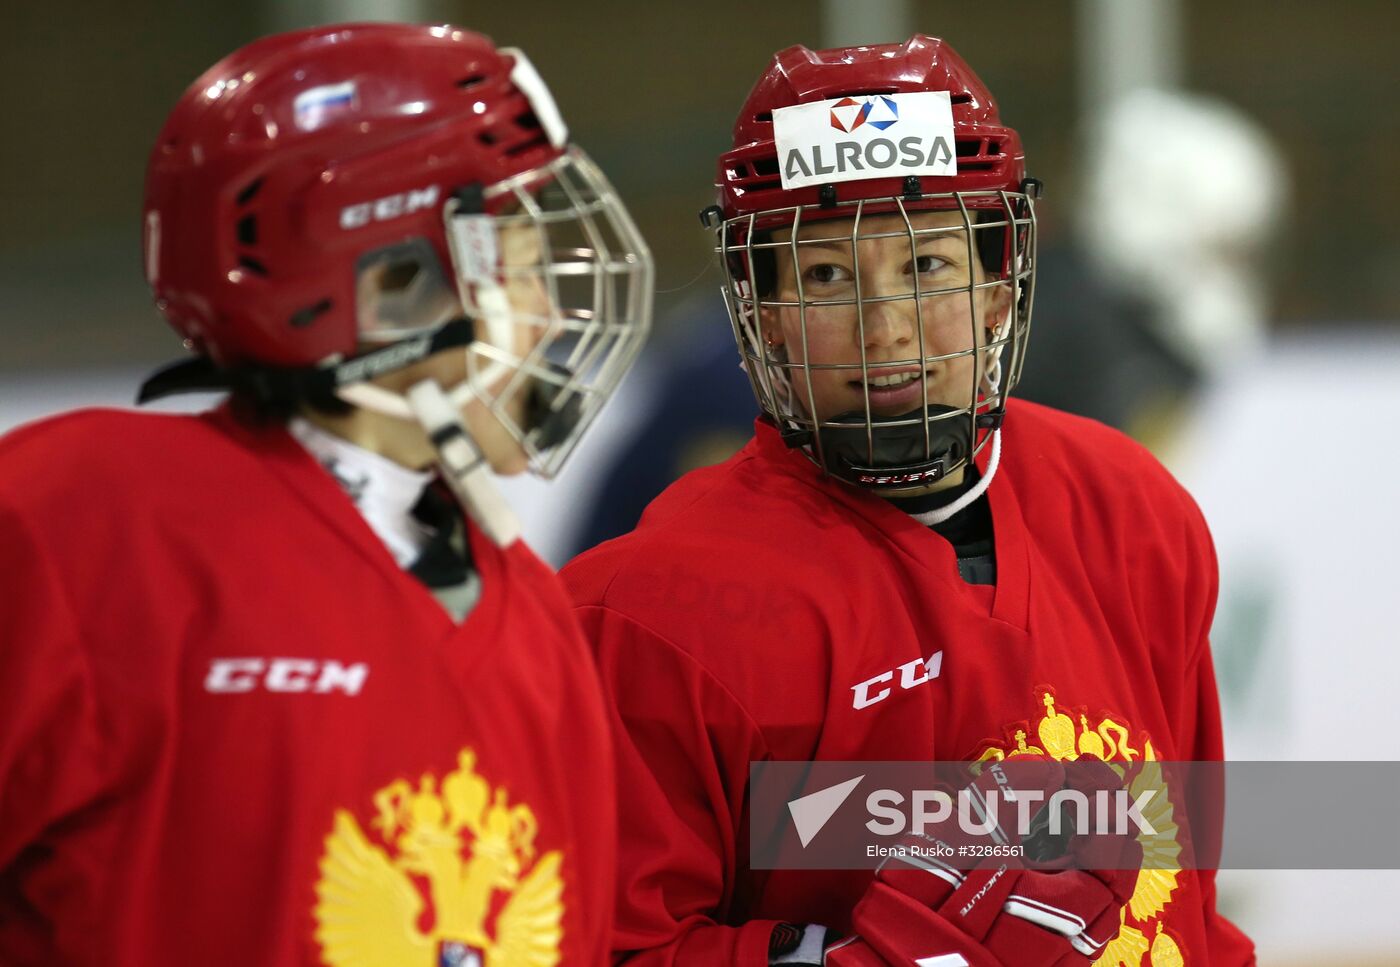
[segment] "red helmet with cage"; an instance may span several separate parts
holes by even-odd
[[[749,95],[734,126],[734,146],[718,158],[717,204],[701,215],[716,231],[728,309],[756,398],[790,446],[801,447],[830,473],[878,492],[898,492],[931,486],[969,463],[1000,427],[1007,395],[1018,377],[1028,333],[1034,270],[1034,201],[1040,183],[1027,178],[1020,137],[1001,121],[993,96],[964,60],[943,40],[917,34],[904,43],[814,51],[798,45],[778,52]],[[872,319],[901,315],[910,334],[900,352],[871,346]],[[877,256],[904,274],[897,290],[873,292],[872,283],[889,288],[889,272],[865,278]],[[937,274],[909,268],[926,262],[959,268]],[[820,279],[802,279],[821,251]],[[962,326],[958,341],[949,338],[949,319]],[[839,347],[830,334],[848,327]],[[965,256],[946,250],[957,238]]]
[[[142,390],[142,400],[188,389],[231,387],[279,403],[332,396],[407,421],[421,417],[406,398],[371,380],[451,348],[465,350],[467,378],[443,390],[459,408],[473,399],[487,407],[520,443],[537,473],[552,476],[618,383],[643,343],[651,316],[652,262],[643,239],[608,181],[569,137],[550,93],[524,54],[457,27],[385,23],[320,27],[257,40],[210,67],[180,98],[159,136],[149,162],[144,212],[145,268],[160,310],[200,358],[156,374]]]
[[[256,41],[210,67],[181,97],[159,135],[148,168],[145,205],[145,269],[160,309],[180,334],[223,366],[249,361],[282,366],[304,366],[357,349],[356,262],[364,252],[414,236],[430,239],[443,266],[450,264],[442,227],[442,206],[448,194],[464,185],[493,183],[542,165],[560,154],[525,95],[511,79],[516,57],[477,34],[455,28],[392,24],[370,24],[309,29]]]

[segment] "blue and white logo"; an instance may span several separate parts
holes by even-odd
[[[336,117],[354,110],[356,103],[356,85],[353,80],[337,84],[323,85],[309,89],[298,94],[294,101],[294,118],[297,129],[307,131],[317,129]]]

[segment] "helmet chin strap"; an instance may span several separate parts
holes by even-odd
[[[406,397],[370,382],[357,382],[336,388],[335,395],[347,403],[387,416],[410,422],[419,420],[419,415]],[[450,390],[438,390],[450,404],[459,409],[471,401],[484,395],[483,390],[509,374],[511,368],[499,361],[491,360],[484,369],[453,386]]]
[[[920,522],[927,526],[933,526],[945,522],[978,500],[988,489],[998,469],[1001,453],[1001,428],[997,427],[992,433],[991,450],[986,471],[972,488],[947,505],[933,510],[915,515]],[[987,375],[990,397],[998,394],[1001,377],[1000,352],[999,351]]]
[[[996,473],[1001,453],[1001,429],[993,430],[991,445],[991,452],[986,471],[974,486],[948,505],[915,515],[919,521],[927,526],[941,524],[954,516],[979,499],[988,489]]]
[[[474,522],[499,547],[508,547],[522,536],[520,522],[494,483],[489,462],[461,419],[461,409],[472,400],[482,398],[492,386],[510,375],[511,366],[491,358],[479,369],[468,345],[468,376],[446,391],[434,379],[423,379],[402,395],[366,380],[339,386],[335,394],[347,403],[393,418],[418,423],[434,446],[441,475]],[[514,318],[503,288],[490,282],[477,286],[476,304],[484,319],[488,343],[499,346],[508,345]]]
[[[466,404],[482,395],[481,388],[490,386],[509,375],[510,367],[498,360],[489,360],[486,365],[446,391],[432,378],[415,383],[405,396],[366,380],[337,387],[335,394],[347,403],[388,417],[418,424],[433,444],[442,476],[471,518],[498,547],[507,547],[521,537],[521,528],[517,517],[494,484],[489,463],[462,421],[461,410]]]
[[[410,388],[405,401],[433,444],[443,478],[477,526],[499,547],[508,547],[521,537],[521,527],[518,519],[494,483],[489,463],[463,423],[459,409],[435,381],[427,378]]]
[[[483,367],[479,363],[480,354],[472,351],[472,343],[464,347],[467,354],[468,376],[443,394],[449,403],[459,409],[475,398],[480,399],[488,395],[492,387],[510,374],[512,368],[500,360],[488,359]],[[404,396],[366,381],[337,386],[335,394],[345,402],[391,417],[407,421],[419,420],[419,415]],[[476,305],[480,311],[486,333],[485,344],[496,347],[509,347],[514,317],[504,290],[498,286],[490,285],[478,289]]]

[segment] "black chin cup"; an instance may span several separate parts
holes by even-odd
[[[541,451],[551,449],[566,440],[577,426],[582,417],[582,395],[574,391],[563,404],[555,410],[555,402],[565,388],[551,381],[536,379],[530,389],[525,416],[527,429],[535,429],[539,431],[535,444]],[[552,362],[547,364],[552,372],[564,377],[572,376],[568,368]]]
[[[924,486],[936,482],[969,460],[973,442],[970,422],[966,415],[950,416],[961,411],[947,406],[932,404],[927,407],[927,442],[924,431],[925,411],[922,407],[899,416],[874,419],[868,430],[864,412],[842,413],[832,420],[839,426],[824,426],[819,429],[822,464],[830,474],[858,486],[878,492]],[[811,430],[785,430],[782,437],[789,447],[805,446],[813,441]],[[978,415],[978,428],[995,428],[1001,422],[1001,411]]]

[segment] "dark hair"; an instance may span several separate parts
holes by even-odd
[[[353,406],[331,393],[317,393],[305,398],[283,397],[269,397],[243,389],[233,389],[228,400],[236,415],[244,421],[261,426],[286,423],[305,408],[329,416],[346,416],[355,410]]]

